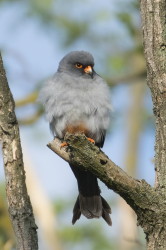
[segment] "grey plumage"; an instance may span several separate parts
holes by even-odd
[[[46,118],[49,122],[52,133],[61,139],[63,139],[66,131],[67,126],[83,124],[86,128],[87,132],[87,136],[95,140],[96,144],[100,147],[102,147],[104,142],[105,134],[109,126],[111,106],[110,102],[109,89],[107,85],[104,81],[93,69],[94,63],[93,57],[90,53],[83,51],[73,51],[65,56],[60,62],[58,69],[54,76],[49,80],[41,90],[39,98],[45,108]],[[107,214],[109,206],[106,202],[100,195],[100,190],[98,186],[96,177],[94,177],[95,182],[93,188],[91,184],[91,188],[95,191],[90,195],[93,201],[94,202],[89,202],[89,195],[81,191],[79,185],[81,177],[84,183],[82,176],[89,178],[91,181],[92,176],[86,173],[75,173],[75,167],[71,166],[72,169],[77,179],[80,194],[76,203],[75,208],[77,215],[77,220],[81,213],[88,217],[88,208],[86,212],[86,204],[91,210],[95,210],[95,204],[97,204],[97,216],[94,211],[90,211],[91,215],[89,218],[94,217],[99,217],[103,214],[104,219],[110,216],[105,216],[102,208],[103,204],[107,204]],[[93,71],[92,74],[85,73],[84,68],[90,65]],[[77,68],[75,64],[82,64],[82,68]],[[81,198],[79,197],[88,197],[87,199]],[[84,185],[81,184],[83,187],[84,190]],[[78,210],[78,209],[80,209],[80,214]],[[110,220],[108,224],[111,224]]]

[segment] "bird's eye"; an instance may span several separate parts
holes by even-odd
[[[75,64],[76,68],[82,68],[84,66],[82,64],[78,63]]]

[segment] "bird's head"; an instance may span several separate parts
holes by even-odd
[[[89,53],[84,51],[73,51],[69,53],[60,61],[58,71],[61,72],[65,72],[71,74],[75,76],[82,76],[88,78],[93,78],[93,76],[95,72],[93,68],[94,66],[94,60],[93,56]]]

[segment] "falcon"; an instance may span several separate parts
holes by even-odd
[[[111,106],[109,92],[109,88],[105,82],[94,70],[94,59],[92,55],[85,51],[72,51],[62,58],[57,71],[53,77],[47,82],[41,90],[39,99],[43,103],[45,110],[46,118],[49,122],[51,131],[52,131],[53,135],[57,137],[63,141],[66,133],[68,132],[73,134],[78,133],[84,133],[87,138],[100,148],[103,147],[105,136],[109,126],[110,118]],[[69,164],[77,180],[79,194],[73,209],[73,215],[72,222],[73,224],[80,218],[81,214],[89,219],[102,217],[110,225],[112,225],[111,219],[109,215],[111,213],[111,209],[107,202],[100,194],[101,193],[97,179],[91,172],[81,170],[75,166]]]

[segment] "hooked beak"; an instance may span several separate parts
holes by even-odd
[[[93,70],[91,66],[88,66],[84,68],[84,72],[87,74],[91,75],[92,79],[93,77]]]

